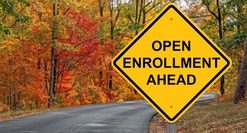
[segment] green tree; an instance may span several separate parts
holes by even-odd
[[[247,11],[246,4],[247,6],[247,1],[245,0],[228,0],[226,3],[226,7],[228,10],[228,19],[226,23],[226,27],[228,31],[232,32],[231,36],[229,37],[228,42],[229,46],[233,48],[244,47],[244,42],[246,38],[247,30],[247,17],[246,13]]]
[[[30,6],[30,3],[26,0],[20,0],[16,1],[10,0],[1,0],[0,3],[0,36],[1,36],[0,38],[5,37],[7,35],[11,34],[11,28],[12,28],[17,24],[15,23],[20,22],[22,23],[27,21],[30,19],[26,15],[22,13],[27,6]],[[18,10],[16,7],[16,5],[21,5],[21,9]],[[13,17],[14,19],[14,21],[9,22],[9,19]]]

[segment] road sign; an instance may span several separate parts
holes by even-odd
[[[202,96],[205,91],[229,69],[231,65],[231,60],[206,34],[202,32],[198,26],[194,23],[174,4],[170,4],[162,10],[160,14],[135,37],[113,60],[113,66],[160,114],[164,119],[170,123],[174,123]]]

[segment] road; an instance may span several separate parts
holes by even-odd
[[[63,109],[51,111],[39,114],[28,116],[7,121],[3,122],[0,122],[0,133],[148,133],[149,126],[149,122],[151,118],[156,112],[146,101],[140,100],[142,101],[132,101],[117,103],[100,104],[87,106],[83,106],[72,108]],[[213,98],[213,94],[207,94],[203,96],[199,101],[204,100],[209,100]]]

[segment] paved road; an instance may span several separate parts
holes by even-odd
[[[96,132],[105,133],[140,133],[144,133],[148,131],[149,125],[149,121],[154,114],[156,113],[147,102],[143,101],[131,101],[129,102],[115,103],[107,104],[103,104],[87,106],[83,106],[69,109],[65,109],[53,111],[48,112],[16,119],[5,122],[0,122],[0,133],[92,133],[98,133]]]
[[[205,93],[205,94],[201,96],[199,100],[197,102],[207,101],[210,100],[214,99],[216,94],[219,94],[217,93]]]
[[[149,128],[149,122],[151,118],[157,112],[145,101],[131,101],[127,102],[117,103],[102,104],[86,106],[82,106],[74,108],[63,109],[51,111],[35,115],[19,118],[4,122],[0,122],[0,133],[99,133],[147,133]],[[202,97],[205,101],[213,98],[211,93]]]

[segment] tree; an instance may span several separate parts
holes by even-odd
[[[21,0],[17,2],[12,1],[8,0],[0,1],[0,34],[1,38],[7,35],[11,33],[10,31],[12,30],[9,30],[15,26],[17,22],[21,22],[21,23],[25,22],[29,19],[26,15],[22,13],[27,6],[30,6],[30,3],[26,0]],[[21,7],[20,11],[19,11],[15,8],[17,4],[21,4],[25,5]],[[13,16],[15,18],[13,22],[11,23],[8,22],[8,18],[11,16]],[[1,42],[1,39],[0,40]]]
[[[10,109],[15,110],[21,108],[21,98],[24,96],[25,86],[29,84],[28,81],[31,73],[27,72],[32,64],[33,63],[27,64],[27,60],[26,55],[28,48],[23,47],[24,42],[23,39],[26,34],[18,29],[27,30],[28,26],[28,22],[30,19],[25,12],[27,8],[30,4],[27,0],[15,1],[9,0],[0,1],[0,51],[2,59],[0,65],[1,63],[0,69],[1,67],[0,82],[1,93],[0,97],[4,104],[9,105]]]
[[[242,48],[244,44],[245,38],[246,40],[247,26],[247,18],[246,13],[247,9],[245,8],[247,3],[247,1],[243,0],[228,0],[226,3],[226,7],[229,11],[229,18],[226,24],[226,28],[227,27],[229,31],[232,31],[232,33],[229,37],[228,42],[229,43],[231,48],[236,48],[240,47]]]
[[[61,35],[58,36],[58,45],[56,53],[57,57],[56,74],[56,91],[60,94],[65,93],[63,94],[74,92],[73,95],[76,93],[78,94],[72,97],[78,97],[78,99],[81,99],[81,96],[84,89],[88,87],[88,79],[89,75],[95,71],[97,59],[96,58],[92,58],[92,54],[97,53],[99,46],[100,42],[98,38],[97,39],[98,33],[98,26],[96,22],[90,19],[82,12],[69,11],[67,14],[68,21],[72,21],[75,23],[71,25],[69,24],[65,24],[66,32],[66,37]],[[69,99],[68,96],[66,101],[69,102],[71,97]],[[61,23],[68,23],[65,21]],[[102,55],[97,55],[100,56]]]
[[[238,80],[234,96],[233,103],[236,104],[240,102],[241,101],[245,100],[246,91],[247,87],[247,36],[246,38],[246,42],[244,50],[244,55],[242,59],[241,68],[240,68]]]
[[[202,3],[206,8],[211,15],[216,19],[217,23],[217,28],[218,32],[219,42],[222,42],[224,38],[223,28],[223,24],[224,18],[222,13],[224,9],[223,6],[224,8],[224,2],[223,4],[218,0],[216,0],[215,6],[215,10],[217,11],[213,11],[211,3],[213,2],[210,0],[203,0]],[[225,92],[224,86],[225,82],[225,79],[224,74],[220,79],[220,91],[222,96]]]
[[[57,55],[55,55],[55,47],[57,42],[58,32],[58,22],[57,17],[59,14],[59,8],[60,0],[55,0],[55,2],[53,4],[53,14],[54,20],[51,27],[52,29],[52,38],[51,55],[51,64],[50,73],[49,90],[49,97],[50,95],[48,107],[52,107],[54,103],[55,87],[55,82],[56,78],[55,80],[56,74],[56,68],[55,66]]]

